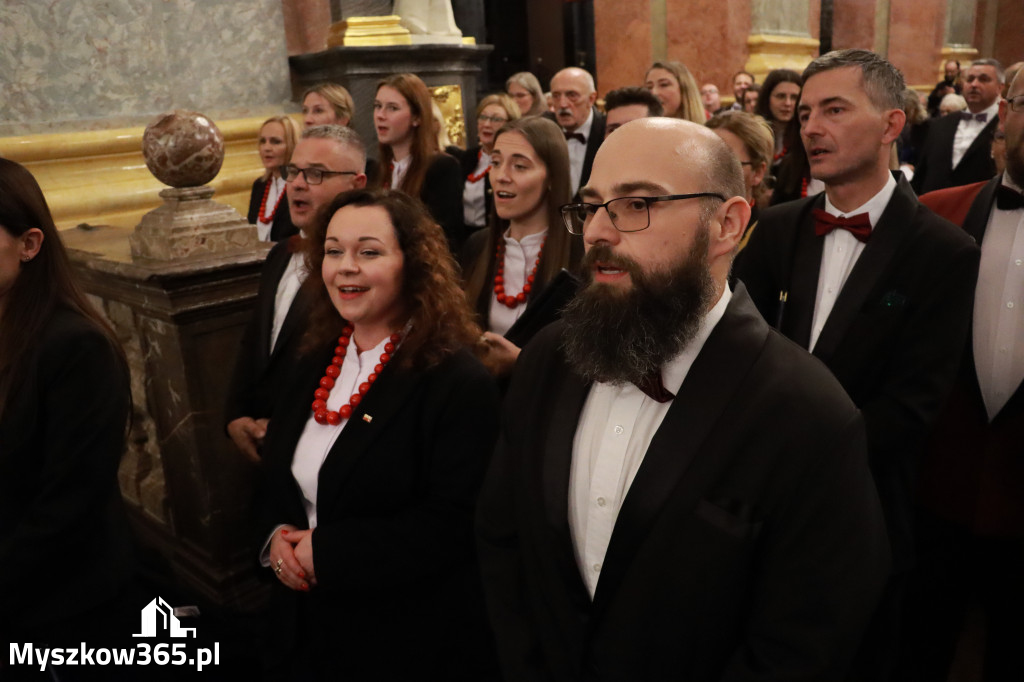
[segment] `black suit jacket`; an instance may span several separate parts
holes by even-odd
[[[590,133],[586,141],[586,150],[579,183],[577,187],[583,187],[589,180],[595,156],[604,139],[606,123],[604,114],[593,107],[593,119]],[[550,112],[546,112],[542,115],[557,123],[555,115]],[[570,186],[572,186],[572,179],[570,179]]]
[[[953,168],[952,163],[953,141],[960,119],[955,114],[934,119],[930,122],[923,148],[920,150],[912,184],[915,191],[920,194],[940,189],[989,180],[997,172],[991,154],[991,143],[998,124],[997,116],[990,121],[974,140],[957,166]]]
[[[453,254],[458,254],[465,238],[465,230],[463,222],[463,207],[462,200],[464,180],[459,162],[448,154],[440,153],[431,158],[420,194],[420,198],[427,207],[431,215],[443,229]]]
[[[498,393],[491,376],[469,352],[462,350],[428,370],[408,370],[389,363],[356,409],[322,464],[318,476],[317,527],[313,535],[313,554],[318,586],[306,595],[278,586],[274,639],[287,649],[290,634],[312,641],[313,650],[329,664],[333,675],[358,679],[480,679],[477,664],[490,646],[473,549],[472,518],[479,486],[489,461],[497,431]],[[290,470],[295,448],[311,414],[309,403],[333,352],[333,348],[301,360],[271,422],[265,446],[261,541],[280,523],[308,528],[300,492]]]
[[[0,420],[0,567],[0,592],[4,613],[0,633],[11,635],[10,643],[66,632],[62,623],[111,601],[127,587],[134,572],[132,544],[118,486],[117,471],[123,453],[130,406],[130,391],[127,370],[106,337],[90,322],[77,313],[59,307],[52,315],[27,362],[25,382],[13,391]],[[91,633],[123,636],[131,633]]]
[[[306,290],[301,286],[291,305],[282,324],[277,343],[272,353],[270,346],[277,289],[291,257],[287,241],[275,245],[269,253],[262,269],[255,307],[243,335],[228,391],[225,409],[225,424],[244,416],[255,418],[269,417],[281,390],[289,380],[297,359],[309,312],[310,304]]]
[[[561,322],[548,327],[521,353],[505,403],[499,444],[481,496],[477,520],[478,540],[488,605],[506,680],[841,680],[882,588],[888,566],[888,550],[879,502],[867,467],[862,423],[853,404],[823,366],[766,325],[740,285],[722,318],[704,345],[654,437],[618,514],[592,603],[578,571],[568,519],[572,443],[589,386],[569,370],[560,344]]]
[[[282,241],[293,235],[298,234],[298,230],[291,221],[287,196],[283,196],[274,217],[270,234],[270,241]],[[253,184],[249,205],[247,217],[248,222],[253,225],[257,223],[260,204],[267,184],[262,178],[258,178]]]
[[[980,253],[973,239],[920,204],[899,172],[899,184],[842,289],[812,352],[828,366],[864,414],[871,466],[886,513],[897,571],[909,568],[912,556],[912,497],[918,457],[926,435],[950,389],[968,328]],[[765,209],[734,275],[744,282],[762,315],[782,332],[806,349],[809,344],[824,238],[815,236],[811,209],[824,207],[823,195]],[[788,291],[788,301],[780,307],[780,295]]]
[[[1018,385],[1013,395],[990,422],[982,397],[974,354],[973,339],[970,335],[964,345],[960,368],[954,388],[931,435],[923,462],[920,491],[922,504],[932,512],[980,535],[1019,538],[1024,537],[1024,460],[1021,456],[1024,433],[1024,384]],[[962,228],[981,243],[995,205],[996,191],[1002,180],[1001,174],[980,188],[965,187],[946,191],[945,204],[954,213],[966,212]],[[962,206],[956,208],[948,193],[959,191]],[[928,202],[930,197],[924,196],[922,202]]]

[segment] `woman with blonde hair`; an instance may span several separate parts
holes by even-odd
[[[505,85],[506,93],[514,99],[523,117],[542,115],[548,108],[547,99],[539,81],[536,76],[528,71],[515,73],[508,78]]]
[[[751,215],[739,245],[741,251],[746,245],[757,223],[760,208],[767,205],[772,193],[765,182],[774,147],[774,137],[771,127],[762,117],[739,111],[732,110],[723,112],[711,118],[706,124],[731,148],[741,163],[746,191],[745,197],[751,206]]]
[[[490,217],[490,227],[471,234],[462,258],[466,280],[465,289],[469,302],[477,311],[481,326],[486,330],[482,352],[484,364],[499,377],[509,373],[529,335],[510,334],[518,319],[537,302],[562,269],[574,270],[582,256],[583,242],[563,228],[560,207],[571,200],[568,149],[559,125],[543,117],[528,117],[507,123],[497,132],[493,146],[490,179],[494,192],[494,207]]]
[[[378,84],[373,106],[375,127],[378,139],[380,169],[376,183],[377,187],[397,189],[424,202],[433,217],[442,227],[454,254],[458,252],[464,240],[464,230],[462,222],[462,174],[458,161],[438,148],[435,133],[430,91],[419,77],[410,73],[400,73],[383,78]]]
[[[653,93],[661,103],[665,111],[665,116],[687,120],[704,125],[707,119],[697,84],[691,73],[683,63],[675,61],[657,61],[649,68],[645,78],[645,87]]]
[[[286,185],[279,169],[289,163],[298,139],[297,126],[289,116],[277,116],[267,119],[261,126],[258,142],[260,158],[265,170],[262,176],[253,182],[247,216],[248,222],[257,226],[260,241],[280,241],[296,234],[297,230],[292,223],[285,191]]]
[[[355,109],[354,101],[347,89],[340,85],[333,83],[321,83],[306,90],[302,97],[302,110],[305,127],[329,124],[348,126],[354,115]]]
[[[470,234],[484,227],[493,205],[492,186],[488,175],[491,165],[491,153],[497,132],[508,122],[518,120],[521,116],[519,107],[512,97],[503,93],[488,95],[481,100],[477,108],[477,127],[479,143],[463,151],[448,150],[459,158],[465,180],[463,195],[463,212],[465,227]]]

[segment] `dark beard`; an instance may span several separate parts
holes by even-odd
[[[588,283],[566,307],[561,316],[565,324],[562,346],[572,370],[586,380],[616,384],[636,383],[660,369],[683,350],[694,338],[716,290],[707,259],[708,231],[706,227],[699,231],[685,261],[669,270],[645,274],[635,261],[614,255],[607,245],[595,245],[582,260]],[[609,285],[594,283],[592,274],[595,261],[610,264],[628,271],[633,287],[624,293]]]

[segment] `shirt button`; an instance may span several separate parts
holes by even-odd
[[[615,425],[614,430],[615,434],[621,435],[624,431],[623,427],[620,425]],[[1012,308],[1012,303],[1011,306]]]
[[[601,563],[596,563],[594,564],[593,564],[592,568],[594,572],[600,572],[601,568]]]
[[[837,248],[837,252],[840,253],[841,253],[844,251],[844,247],[840,246]]]
[[[1011,301],[1009,302],[1007,302],[1006,306],[1007,308],[1011,309],[1014,307],[1014,303]]]
[[[829,294],[834,293],[834,288],[832,287],[829,287],[827,290]]]
[[[999,352],[1004,354],[1008,352],[1008,351],[1007,347],[1001,347]]]
[[[600,507],[604,507],[606,504],[606,499],[603,497],[598,497],[596,500],[597,505]]]
[[[1017,266],[1021,266],[1023,261],[1021,260],[1023,259],[1017,259],[1016,258],[1015,263]]]

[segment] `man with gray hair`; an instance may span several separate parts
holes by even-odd
[[[241,452],[252,461],[259,461],[259,447],[264,437],[273,400],[288,377],[296,359],[307,306],[299,288],[307,274],[303,266],[302,237],[313,224],[320,210],[329,204],[338,193],[366,186],[364,144],[356,132],[346,126],[322,125],[306,128],[295,148],[290,163],[281,168],[292,221],[301,233],[275,245],[263,265],[254,313],[244,333],[231,382],[225,410],[226,431]]]
[[[825,193],[765,209],[734,273],[745,284],[764,319],[825,363],[860,409],[865,423],[871,468],[886,515],[894,572],[857,661],[858,680],[888,680],[895,653],[904,579],[913,562],[912,505],[917,459],[927,434],[951,388],[969,323],[972,295],[979,262],[979,247],[962,230],[921,205],[901,173],[889,171],[890,150],[904,125],[902,74],[882,57],[865,50],[841,50],[821,56],[806,68],[797,112],[812,177],[825,183]]]
[[[962,74],[963,87],[962,94],[967,103],[967,110],[954,115],[937,118],[931,122],[914,174],[912,185],[918,194],[989,180],[995,175],[996,169],[990,152],[992,140],[998,126],[998,111],[1005,74],[1000,63],[994,59],[975,60]]]
[[[580,202],[561,207],[568,230],[583,237],[585,283],[559,322],[546,328],[522,351],[510,383],[497,451],[480,497],[477,521],[482,572],[504,680],[842,680],[884,583],[889,559],[881,510],[867,465],[862,421],[852,403],[825,368],[764,323],[742,286],[730,290],[727,274],[749,217],[740,162],[711,129],[678,119],[643,118],[624,124],[602,144]]]
[[[589,72],[577,67],[568,67],[557,72],[551,80],[551,100],[554,107],[554,115],[544,114],[557,122],[562,129],[568,146],[570,165],[570,184],[573,195],[588,180],[595,155],[605,136],[605,118],[594,105],[597,97],[593,76]]]

